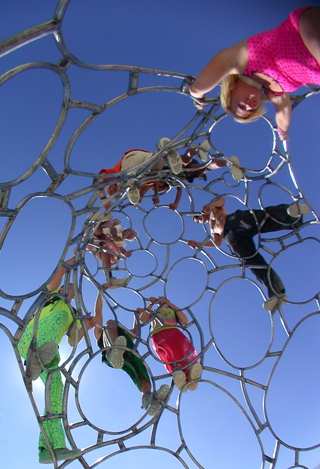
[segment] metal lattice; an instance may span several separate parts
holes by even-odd
[[[68,50],[61,31],[61,24],[68,2],[61,0],[57,7],[54,19],[12,37],[0,45],[0,55],[7,54],[35,39],[52,34],[63,57],[59,64],[33,63],[19,66],[0,77],[1,85],[16,75],[31,69],[44,68],[60,76],[64,91],[62,109],[53,133],[42,153],[22,176],[1,184],[1,216],[7,221],[0,236],[0,246],[3,246],[15,220],[26,203],[37,196],[60,199],[67,204],[72,214],[72,224],[59,265],[63,264],[68,248],[78,247],[74,267],[67,266],[67,283],[72,279],[75,286],[75,302],[83,327],[93,305],[88,305],[83,291],[88,283],[104,294],[104,319],[115,319],[121,323],[130,321],[136,306],[145,307],[149,297],[161,293],[171,299],[176,287],[171,279],[185,271],[192,283],[193,274],[205,277],[204,287],[188,294],[184,308],[190,320],[184,330],[196,347],[204,370],[197,392],[177,395],[170,375],[164,372],[162,363],[152,350],[148,325],[139,325],[133,355],[140,356],[146,365],[154,391],[166,382],[171,386],[169,396],[155,416],[151,417],[145,412],[122,428],[110,428],[109,421],[104,425],[89,418],[83,404],[86,375],[93,366],[102,381],[108,369],[100,364],[100,353],[91,334],[85,331],[85,339],[60,366],[65,381],[62,419],[67,437],[72,446],[78,447],[77,431],[86,429],[90,436],[79,462],[85,468],[104,467],[104,462],[110,460],[120,468],[122,454],[136,450],[152,449],[165,452],[186,468],[203,467],[201,451],[190,444],[191,429],[185,420],[192,409],[201,407],[201,389],[213,389],[213,396],[221,396],[248,425],[260,454],[261,467],[275,469],[282,447],[290,452],[291,467],[308,468],[299,461],[303,452],[319,446],[319,439],[303,446],[295,445],[281,437],[268,414],[268,393],[273,392],[273,379],[280,369],[285,352],[307,322],[316,320],[319,316],[318,290],[312,297],[288,303],[302,309],[307,304],[313,304],[314,312],[301,315],[300,320],[291,328],[281,306],[275,313],[265,313],[267,338],[255,357],[236,360],[221,341],[218,311],[220,294],[234,282],[242,282],[254,289],[261,300],[265,298],[265,294],[246,266],[226,249],[190,249],[187,244],[192,216],[196,211],[198,193],[207,202],[220,194],[240,207],[264,208],[263,195],[265,190],[276,188],[293,201],[301,200],[309,206],[311,214],[299,229],[294,229],[277,238],[259,237],[259,247],[270,259],[270,266],[279,261],[284,254],[311,240],[320,242],[312,230],[319,221],[318,215],[302,193],[295,178],[286,142],[281,144],[271,119],[263,118],[270,128],[272,147],[269,159],[261,171],[242,167],[243,177],[239,182],[233,181],[227,166],[223,171],[210,173],[208,182],[187,184],[185,180],[165,169],[156,176],[168,184],[169,197],[176,187],[181,187],[188,198],[188,210],[171,212],[166,204],[149,210],[144,202],[134,207],[127,200],[128,180],[133,178],[127,172],[115,174],[111,180],[100,182],[97,173],[85,173],[71,169],[70,154],[79,136],[97,117],[122,101],[146,92],[167,91],[184,95],[189,99],[186,89],[191,77],[182,74],[127,66],[91,65],[78,61]],[[120,182],[119,197],[109,211],[122,225],[135,230],[137,234],[132,244],[133,260],[120,257],[115,273],[129,276],[129,285],[114,292],[102,291],[103,275],[101,265],[86,248],[106,212],[99,198],[101,189],[114,182]],[[50,412],[44,416],[34,397],[32,385],[18,352],[17,345],[28,322],[48,296],[45,286],[49,279],[44,279],[44,284],[35,291],[21,296],[11,296],[0,290],[1,298],[12,302],[12,308],[0,307],[0,314],[17,327],[13,335],[6,325],[0,325],[11,341],[31,403],[42,430],[42,422],[51,417]],[[106,74],[117,71],[128,74],[128,89],[121,95],[102,105],[72,100],[68,70],[78,66],[86,70],[101,70]],[[209,110],[196,113],[193,118],[171,141],[168,149],[182,152],[192,145],[199,148],[206,140],[209,144],[207,165],[216,156],[229,163],[229,158],[217,148],[212,133],[224,119],[218,100],[212,99]],[[77,128],[65,149],[63,169],[59,174],[47,158],[62,129],[68,112],[72,108],[85,108],[92,113]],[[32,175],[41,165],[48,178],[47,190],[31,194],[12,208],[10,204],[11,190]],[[139,76],[146,75],[176,78],[177,87],[158,85],[139,88]],[[158,151],[148,163],[140,166],[134,179],[140,187],[154,179],[148,170],[161,156]],[[65,195],[59,193],[60,185],[72,175],[81,177],[82,187]],[[157,440],[163,424],[178,435],[178,443],[166,446]],[[165,240],[158,236],[154,227],[165,220],[174,228]],[[249,191],[253,184],[259,185],[256,207],[248,207]],[[304,96],[293,97],[293,108],[320,91],[311,87]],[[274,176],[286,171],[290,176],[287,186],[277,182]],[[75,231],[76,221],[85,215],[86,219],[80,232]],[[108,378],[117,381],[117,370],[108,370]],[[259,370],[260,379],[251,378],[252,369]],[[203,234],[203,244],[211,237],[205,227]],[[72,408],[72,422],[69,417],[71,399],[76,403]],[[146,265],[146,270],[136,271],[137,264]],[[35,301],[26,309],[24,305],[29,298]],[[74,202],[84,201],[81,207],[76,209]],[[205,403],[207,407],[214,406],[213,401]],[[49,409],[49,397],[46,393],[46,402]],[[65,462],[59,467],[65,467],[71,462]]]

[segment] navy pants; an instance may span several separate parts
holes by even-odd
[[[269,297],[274,295],[274,292],[279,293],[285,293],[285,288],[280,278],[272,268],[270,268],[270,283],[268,276],[268,265],[262,255],[258,253],[254,242],[253,237],[259,233],[265,233],[283,230],[284,229],[291,230],[293,224],[296,228],[302,224],[302,215],[299,219],[291,217],[287,212],[289,205],[285,204],[267,207],[265,210],[253,210],[255,216],[248,210],[243,211],[239,210],[227,216],[224,231],[224,238],[232,253],[238,257],[244,259],[244,264],[249,266],[251,270],[256,277],[268,290]],[[250,267],[257,266],[258,268]]]

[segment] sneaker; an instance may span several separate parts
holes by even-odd
[[[113,346],[111,350],[107,352],[107,358],[108,360],[115,369],[120,369],[122,368],[124,364],[124,360],[123,356],[126,350],[122,349],[116,347],[118,346],[125,347],[127,346],[127,342],[126,337],[122,336],[118,336],[115,340]]]
[[[198,382],[196,381],[194,381],[188,384],[188,388],[190,391],[194,391],[196,390],[198,386]]]
[[[32,354],[30,362],[27,366],[27,370],[31,368],[31,379],[36,380],[40,375],[43,370],[43,365],[47,365],[53,360],[56,355],[58,347],[54,342],[47,342],[38,348],[38,354],[41,361],[39,361],[37,356],[35,352],[32,352]]]
[[[277,307],[281,306],[283,304],[288,300],[288,296],[284,294],[279,294],[279,296],[273,295],[275,296],[272,296],[267,300],[263,303],[263,308],[268,311],[272,311]]]
[[[243,177],[243,173],[240,167],[239,159],[235,156],[231,156],[229,159],[231,163],[227,164],[230,168],[231,174],[233,178],[237,181],[240,181]]]
[[[39,453],[39,463],[42,464],[46,464],[53,463],[53,459],[49,450],[44,448],[42,448]]]
[[[182,163],[181,156],[175,151],[170,151],[166,157],[168,164],[173,174],[179,174],[182,170]]]
[[[153,398],[153,394],[150,392],[145,392],[142,396],[142,401],[141,408],[147,410],[150,406],[152,402]]]
[[[91,217],[88,219],[92,222],[96,221],[99,217],[101,222],[108,221],[110,221],[113,217],[111,213],[108,213],[108,214],[98,211],[89,216]]]
[[[297,218],[302,215],[308,215],[309,211],[309,207],[306,205],[299,202],[294,202],[296,203],[292,203],[287,209],[287,212],[291,217],[296,218]]]
[[[124,287],[128,284],[129,280],[128,276],[121,279],[119,279],[111,277],[108,283],[109,283],[109,288],[110,290],[122,287]]]
[[[199,380],[201,377],[202,371],[202,367],[200,363],[196,363],[190,367],[188,378],[188,382],[190,382],[188,385],[188,387],[190,391],[194,391],[197,389],[198,385],[197,380]]]
[[[167,154],[166,158],[169,166],[173,174],[179,174],[182,170],[182,161],[181,156],[177,152],[172,150]],[[157,142],[156,149],[157,152],[161,151],[165,146],[167,146],[171,139],[164,137]]]
[[[156,147],[156,152],[160,152],[163,148],[169,144],[170,140],[169,138],[164,137],[162,138],[157,142]]]
[[[172,376],[173,378],[174,383],[177,388],[183,392],[185,392],[189,389],[187,388],[189,387],[185,386],[187,382],[185,373],[181,370],[177,370],[179,371],[175,371]]]
[[[188,377],[190,382],[191,381],[196,380],[201,378],[202,372],[202,366],[200,363],[196,363],[190,367]]]
[[[104,214],[103,218],[102,218],[101,222],[104,222],[112,220],[113,216],[111,213],[106,214],[108,213]]]
[[[77,449],[74,449],[70,450],[67,448],[60,448],[55,450],[55,453],[57,461],[62,460],[69,460],[77,458],[81,456],[82,454],[81,450]]]
[[[140,192],[138,188],[136,187],[131,187],[129,191],[127,192],[127,196],[132,205],[136,205],[139,203],[140,199]]]
[[[159,410],[161,406],[161,404],[160,400],[165,400],[168,394],[170,389],[168,385],[162,385],[156,393],[156,400],[155,398],[147,411],[148,415],[152,416],[156,414]]]
[[[209,140],[205,140],[200,146],[198,149],[198,155],[201,160],[205,162],[207,161],[207,152],[210,150],[211,146],[209,142]]]

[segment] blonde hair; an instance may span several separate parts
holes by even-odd
[[[233,113],[230,108],[231,104],[231,93],[239,79],[239,75],[235,74],[230,74],[224,78],[220,84],[221,85],[220,100],[222,106],[226,113],[233,115],[234,119],[238,122],[243,123],[247,123],[256,120],[261,116],[265,114],[266,110],[264,107],[264,103],[268,100],[263,94],[261,98],[260,106],[255,110],[246,118],[242,118],[234,114]]]

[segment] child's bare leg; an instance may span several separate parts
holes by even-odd
[[[112,238],[115,239],[119,238],[118,237],[118,232],[116,227],[114,226],[113,225],[110,229],[110,233]]]
[[[106,253],[102,251],[99,253],[99,257],[102,263],[103,270],[104,269],[110,270],[111,266],[110,255],[109,253]]]
[[[186,166],[190,164],[192,160],[197,154],[197,149],[192,147],[191,147],[183,154],[181,158],[182,160],[183,165]]]
[[[222,167],[225,167],[227,163],[226,162],[223,158],[213,158],[212,160],[207,167],[207,171],[212,170],[218,169]]]
[[[136,371],[140,384],[140,389],[142,394],[149,393],[150,395],[151,391],[151,385],[149,381],[137,370]],[[131,361],[128,357],[124,357],[125,361],[126,361],[132,365],[133,365]]]
[[[140,383],[140,387],[141,391],[143,394],[147,392],[148,393],[152,392],[151,391],[151,385],[149,381],[143,376],[138,372],[138,375]]]
[[[98,236],[103,235],[103,231],[101,227],[102,226],[98,226],[96,230],[95,231],[95,235]]]
[[[154,164],[151,169],[151,171],[161,171],[165,165],[165,160],[162,158]]]
[[[126,251],[123,247],[120,247],[119,250],[121,254],[128,258],[131,257],[132,253],[132,250],[130,250]]]

